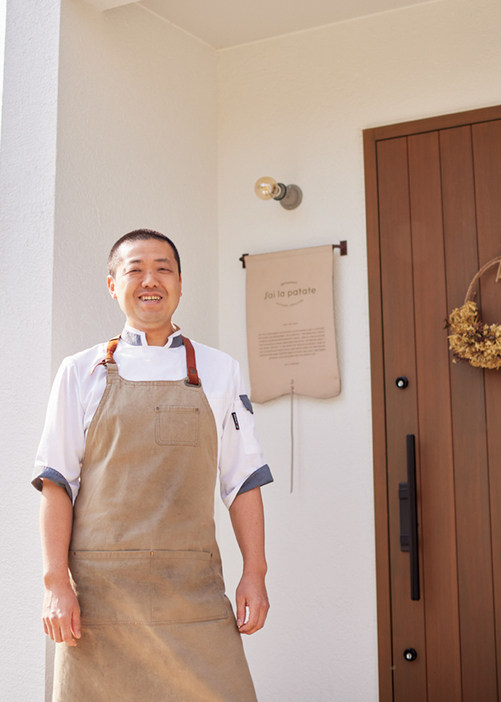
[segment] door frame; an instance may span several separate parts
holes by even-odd
[[[388,139],[494,120],[501,119],[501,106],[495,106],[369,129],[363,131],[365,180],[370,337],[373,444],[375,520],[378,638],[378,654],[380,702],[393,702],[391,599],[387,478],[386,429],[382,310],[377,163],[377,142]]]

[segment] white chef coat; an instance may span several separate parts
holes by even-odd
[[[41,491],[43,479],[48,479],[65,488],[74,501],[78,493],[87,432],[106,385],[106,368],[99,364],[106,355],[106,343],[102,343],[64,359],[55,378],[50,396],[44,429],[36,457],[33,485]],[[198,374],[215,419],[218,443],[218,462],[221,497],[228,508],[236,495],[273,481],[256,436],[252,406],[247,396],[238,362],[226,354],[213,348],[194,342]],[[148,346],[145,333],[125,325],[114,356],[121,377],[133,381],[181,380],[187,376],[186,355],[179,328],[169,338],[164,347]]]

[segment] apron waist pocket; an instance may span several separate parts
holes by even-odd
[[[82,613],[82,623],[87,626],[111,624],[138,625],[171,624],[207,621],[226,618],[228,613],[225,601],[222,577],[214,569],[212,553],[201,551],[170,551],[166,550],[144,551],[72,551],[69,555],[69,565],[76,587]]]

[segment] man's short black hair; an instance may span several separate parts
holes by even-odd
[[[120,261],[119,250],[122,244],[126,242],[133,241],[155,239],[168,243],[173,250],[175,259],[178,266],[178,272],[181,274],[180,256],[176,246],[171,239],[158,231],[147,229],[140,229],[129,232],[116,241],[111,250],[108,259],[108,274],[114,279],[117,267]]]

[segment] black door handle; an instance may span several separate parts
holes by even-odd
[[[406,438],[407,464],[407,483],[399,483],[400,516],[400,538],[401,552],[410,552],[410,566],[411,600],[420,600],[418,543],[417,518],[416,483],[415,438],[414,434],[408,434]]]

